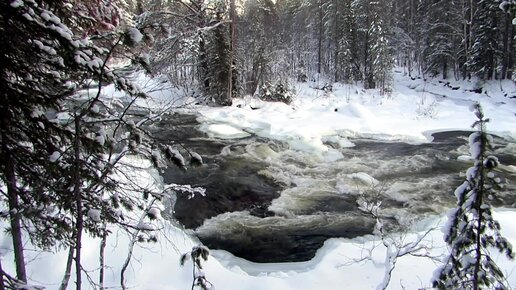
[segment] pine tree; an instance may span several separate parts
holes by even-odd
[[[434,286],[440,289],[508,289],[502,270],[496,265],[491,253],[495,250],[505,254],[508,258],[513,259],[514,255],[510,243],[500,234],[500,224],[493,219],[490,201],[496,198],[497,190],[501,188],[500,180],[493,171],[498,165],[498,159],[487,152],[491,149],[491,138],[486,132],[486,125],[489,121],[482,112],[481,106],[477,103],[474,107],[474,111],[478,119],[473,125],[478,130],[469,136],[471,156],[475,159],[475,165],[466,171],[466,181],[457,188],[455,192],[458,201],[456,208],[450,211],[447,227],[445,229],[445,240],[450,247],[450,254],[444,262],[444,266],[436,271]]]

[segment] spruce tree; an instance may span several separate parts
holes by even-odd
[[[231,105],[233,93],[235,93],[236,76],[234,59],[232,59],[231,42],[231,36],[227,18],[228,10],[224,1],[217,1],[215,4],[215,13],[212,17],[211,27],[208,32],[206,45],[207,69],[205,72],[205,79],[208,80],[209,84],[205,91],[208,97],[216,104],[224,106]]]
[[[497,69],[498,61],[501,55],[501,51],[499,41],[499,22],[501,22],[498,15],[502,12],[499,7],[499,3],[491,0],[481,0],[478,3],[475,15],[475,21],[473,27],[473,35],[474,35],[470,58],[468,60],[467,64],[468,70],[471,74],[475,75],[484,80],[493,78]]]
[[[377,1],[355,0],[353,6],[357,14],[357,22],[359,35],[362,42],[358,46],[361,53],[360,57],[362,60],[362,76],[365,88],[371,89],[379,87],[382,92],[388,91],[391,70],[394,64],[391,50],[388,43],[390,34],[389,30],[390,28],[389,15],[392,5],[392,0],[384,1]]]
[[[334,75],[334,81],[341,81],[350,82],[360,78],[358,55],[356,46],[357,44],[357,31],[355,15],[351,0],[344,1],[335,1],[334,6],[336,10],[335,21],[335,30],[334,34],[335,40],[335,47],[334,60],[335,64]]]
[[[0,2],[0,61],[2,65],[0,69],[0,180],[3,186],[1,201],[9,211],[1,216],[9,220],[14,252],[17,276],[22,285],[28,281],[25,270],[23,231],[27,232],[32,244],[40,248],[70,247],[73,251],[77,269],[81,269],[81,254],[82,234],[87,233],[95,237],[104,236],[107,232],[105,223],[124,224],[119,207],[124,205],[128,209],[138,205],[138,201],[130,200],[118,191],[122,185],[112,178],[117,169],[117,164],[125,154],[135,153],[144,155],[156,164],[162,164],[159,148],[152,148],[148,139],[144,139],[140,126],[129,120],[127,114],[130,104],[146,96],[136,87],[107,63],[117,49],[123,47],[123,43],[136,43],[142,39],[142,34],[135,28],[124,31],[108,31],[107,37],[95,36],[103,41],[97,42],[87,35],[77,36],[73,31],[82,31],[77,27],[70,27],[57,15],[66,15],[70,6],[64,1],[9,0]],[[126,93],[131,102],[127,107],[101,93],[106,84],[112,84]],[[78,270],[76,279],[77,289],[80,289],[82,271]],[[66,23],[82,23],[82,19],[67,19]],[[73,17],[87,17],[80,14]]]
[[[461,34],[461,8],[456,1],[424,1],[419,5],[423,12],[423,16],[427,26],[428,31],[423,35],[424,39],[424,45],[422,54],[424,63],[424,72],[428,73],[432,76],[441,75],[443,79],[447,79],[449,71],[454,70],[461,65],[461,58],[464,51],[461,45],[464,41]]]
[[[241,52],[243,56],[244,81],[246,85],[246,93],[251,95],[255,93],[260,86],[270,81],[272,77],[272,63],[278,37],[276,29],[278,20],[276,6],[271,0],[251,0],[245,2],[242,27],[238,32],[240,45],[244,48]]]
[[[390,92],[392,79],[391,72],[394,65],[394,60],[390,46],[390,31],[391,27],[388,18],[388,12],[391,11],[391,1],[383,1],[379,2],[371,2],[376,12],[373,16],[373,23],[371,29],[371,33],[373,42],[371,47],[372,63],[372,70],[374,86],[378,88],[382,94]]]
[[[436,271],[434,286],[440,289],[508,289],[502,270],[498,267],[492,257],[493,251],[497,251],[504,254],[512,260],[514,256],[510,243],[500,234],[500,225],[492,216],[491,200],[495,199],[501,184],[494,171],[498,164],[497,157],[488,154],[491,147],[491,138],[486,131],[486,125],[489,121],[484,115],[479,104],[476,104],[473,109],[478,120],[472,126],[478,130],[469,136],[470,153],[474,161],[474,166],[468,169],[466,173],[466,180],[454,191],[457,198],[457,207],[450,211],[447,225],[445,229],[445,240],[450,248],[450,255],[443,261],[444,265]]]

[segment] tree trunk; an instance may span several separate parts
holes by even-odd
[[[339,50],[341,49],[340,45],[341,31],[339,28],[340,27],[338,12],[340,11],[339,2],[340,0],[334,0],[334,28],[333,26],[334,32],[334,66],[334,81],[337,82],[341,80],[339,68],[340,61],[339,60],[340,55],[339,54]]]
[[[104,233],[102,234],[102,238],[100,246],[99,263],[100,264],[99,269],[100,267],[99,274],[99,284],[100,290],[105,290],[104,286],[105,258],[105,250],[107,242],[107,233],[106,226],[104,226]]]
[[[8,197],[8,201],[10,220],[11,231],[15,261],[16,273],[18,279],[26,283],[27,279],[24,254],[20,215],[18,211],[20,210],[16,176],[15,171],[15,161],[12,156],[7,144],[2,143],[2,150],[4,153],[6,162],[4,172],[6,178],[6,182]],[[6,140],[3,137],[2,140]]]
[[[373,77],[372,66],[370,60],[369,61],[370,56],[369,45],[370,37],[369,32],[366,32],[364,43],[364,64],[363,62],[364,70],[364,81],[365,87],[366,89],[370,89],[374,88],[374,82]]]
[[[507,53],[508,55],[506,79],[512,79],[513,75],[514,65],[514,36],[514,25],[509,25],[508,40],[508,49]],[[511,22],[514,17],[514,13],[509,13],[509,18]]]
[[[209,89],[210,83],[207,77],[208,65],[208,61],[207,57],[205,33],[200,29],[198,33],[199,41],[199,59],[198,63],[199,73],[199,78],[200,82],[205,90]],[[197,15],[198,19],[197,18],[198,23],[197,24],[198,28],[204,28],[206,25],[206,21],[204,11],[200,10]],[[199,3],[199,9],[201,9],[201,5]]]
[[[510,38],[512,38],[511,27],[512,29],[512,17],[511,13],[507,12],[505,14],[504,22],[503,45],[503,53],[501,73],[500,78],[502,79],[509,78],[508,75],[509,68],[510,56],[512,52],[509,45],[511,41]]]
[[[230,39],[229,52],[230,54],[229,61],[228,84],[228,99],[231,101],[233,98],[233,90],[234,84],[233,80],[234,60],[235,48],[234,50],[236,39],[235,35],[236,27],[236,11],[235,0],[230,0]]]
[[[80,144],[81,124],[81,115],[75,117],[75,133],[73,149],[74,147],[74,170],[73,172],[74,192],[76,207],[76,212],[77,216],[76,221],[76,230],[75,253],[76,284],[76,290],[81,290],[82,284],[81,250],[82,244],[83,218],[82,210],[83,206],[81,187],[80,164],[80,150],[81,142]]]
[[[1,257],[0,259],[0,290],[5,290],[5,288],[4,273],[1,261]]]
[[[470,50],[472,46],[473,36],[473,29],[472,29],[474,13],[473,4],[474,0],[470,0],[468,5],[467,0],[463,0],[462,4],[462,8],[464,15],[465,20],[463,25],[464,41],[464,59],[466,62],[469,60]],[[462,67],[463,75],[463,79],[470,78],[470,74],[466,65],[463,62]]]
[[[68,255],[67,260],[66,268],[65,269],[65,273],[59,289],[60,290],[66,290],[68,286],[69,281],[71,277],[71,270],[73,262],[73,258],[74,248],[73,246],[70,246]]]
[[[448,73],[448,67],[446,59],[443,59],[442,66],[442,75],[444,80],[446,80],[448,77],[447,71]]]
[[[482,248],[484,247],[482,244],[482,237],[481,232],[483,232],[482,228],[484,227],[483,206],[483,200],[485,184],[485,177],[484,156],[486,156],[486,149],[488,145],[485,140],[484,136],[480,136],[480,152],[479,156],[478,161],[480,165],[480,170],[479,174],[480,178],[477,185],[475,202],[473,206],[476,212],[477,218],[475,226],[476,233],[475,242],[474,257],[475,261],[472,281],[473,283],[472,290],[480,290],[479,279],[485,279],[485,277],[481,278],[479,272],[483,269],[482,262]],[[481,128],[480,130],[481,134],[485,134],[484,127],[484,123],[481,123]]]
[[[139,15],[143,13],[144,11],[143,5],[144,6],[142,2],[144,0],[137,0],[136,7],[136,15]]]
[[[319,12],[319,24],[318,43],[318,54],[317,73],[319,74],[321,73],[322,59],[322,48],[323,28],[323,15],[322,0],[319,0],[319,8],[318,6]]]

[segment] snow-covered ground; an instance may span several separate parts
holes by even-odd
[[[376,90],[364,90],[354,85],[335,85],[332,93],[313,89],[314,83],[297,84],[295,101],[289,106],[279,103],[266,103],[250,98],[235,101],[233,106],[224,108],[196,107],[203,130],[214,136],[226,138],[238,138],[251,133],[288,142],[293,149],[308,151],[331,160],[338,157],[323,141],[330,140],[340,143],[342,147],[354,146],[347,138],[351,136],[363,136],[385,140],[400,140],[408,142],[427,142],[431,132],[451,130],[469,130],[475,118],[469,108],[475,102],[480,102],[491,121],[488,127],[489,131],[516,140],[516,98],[516,85],[511,81],[493,82],[486,86],[486,92],[481,94],[468,91],[474,89],[475,83],[451,81],[448,86],[435,80],[425,82],[419,79],[413,80],[396,71],[394,78],[394,90],[390,96],[381,96]],[[397,259],[388,289],[417,289],[429,287],[433,272],[440,264],[434,260],[447,251],[440,228],[445,218],[434,217],[416,224],[411,233],[392,235],[388,248],[372,235],[351,239],[329,239],[311,261],[295,263],[257,264],[237,258],[224,251],[213,251],[203,270],[208,280],[218,289],[260,290],[375,289],[385,282],[389,268],[385,258],[389,252],[392,258],[393,245],[407,245],[424,235],[418,253],[436,258],[432,259],[407,254]],[[190,289],[192,280],[192,264],[188,261],[184,267],[179,266],[180,255],[199,243],[170,223],[163,221],[164,233],[159,244],[144,244],[137,247],[128,275],[127,285],[131,289]],[[33,283],[43,285],[50,289],[57,289],[65,267],[66,251],[55,253],[30,253],[29,276]],[[106,252],[107,268],[106,287],[119,289],[120,269],[126,257],[128,241],[126,234],[113,230]],[[93,280],[97,281],[99,240],[88,238],[84,244],[84,266]],[[497,209],[494,217],[500,221],[504,235],[516,246],[516,211],[512,209]],[[150,94],[156,98],[139,104],[152,107],[180,103],[171,99],[169,92],[156,90]],[[510,285],[516,288],[516,263],[500,257],[498,261],[506,273]],[[10,239],[4,236],[1,245],[3,249],[2,266],[12,274]],[[151,180],[155,175],[146,163],[137,158],[126,160],[143,168],[138,173],[140,180]],[[516,168],[516,164],[504,164],[510,168]]]
[[[479,94],[468,91],[474,89],[474,84],[470,82],[451,82],[448,86],[435,80],[427,83],[421,79],[412,80],[398,71],[394,76],[393,94],[381,96],[377,90],[364,90],[360,86],[335,84],[331,93],[312,89],[318,84],[310,83],[297,84],[296,89],[297,97],[291,106],[280,103],[264,103],[252,98],[238,100],[232,108],[202,108],[200,112],[205,123],[221,124],[270,138],[283,140],[300,149],[327,151],[322,141],[326,138],[340,138],[343,143],[346,137],[358,135],[384,139],[394,139],[409,142],[429,142],[430,133],[438,131],[459,130],[470,130],[475,117],[469,108],[475,102],[480,102],[486,115],[492,119],[488,127],[489,131],[516,139],[516,98],[509,98],[516,95],[516,85],[511,81],[493,82],[485,86],[486,93]],[[227,127],[231,134],[235,134],[234,129]]]

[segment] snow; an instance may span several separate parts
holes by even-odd
[[[192,160],[191,162],[195,162],[199,164],[199,165],[203,164],[203,159],[201,155],[195,152],[190,152],[190,153]]]
[[[485,94],[476,94],[468,91],[474,84],[463,82],[452,83],[453,87],[460,86],[464,91],[454,90],[436,82],[426,82],[420,79],[412,80],[398,72],[394,74],[395,84],[393,93],[389,96],[381,96],[377,90],[365,90],[356,85],[335,84],[333,92],[328,94],[312,89],[310,83],[296,84],[296,96],[291,106],[280,103],[254,102],[248,98],[236,100],[231,108],[201,107],[199,120],[217,131],[229,129],[236,133],[236,129],[260,136],[285,141],[298,150],[323,153],[329,149],[325,142],[333,138],[360,137],[403,141],[411,143],[422,143],[431,141],[429,133],[453,130],[461,130],[470,131],[475,118],[469,109],[472,104],[481,103],[485,115],[492,118],[488,128],[489,132],[516,139],[516,131],[514,109],[516,100],[503,96],[516,94],[516,85],[510,81],[498,81],[484,86]]]
[[[364,184],[365,185],[371,186],[375,186],[379,184],[379,181],[374,178],[366,173],[362,172],[357,172],[359,173],[353,173],[349,175],[349,177],[358,181]]]
[[[176,149],[173,148],[169,146],[167,146],[167,152],[170,156],[176,162],[178,166],[184,167],[186,164],[185,160],[181,153]]]
[[[61,24],[61,22],[59,18],[50,12],[48,11],[44,11],[41,13],[41,17],[45,20],[49,22],[52,22],[56,24]]]
[[[54,151],[49,157],[49,161],[51,162],[55,162],[61,157],[61,153],[57,151]]]
[[[209,125],[204,125],[200,127],[201,130],[205,132],[211,137],[213,137],[225,139],[235,139],[242,138],[250,136],[251,135],[247,133],[242,130],[241,130],[230,125],[224,124],[207,124]]]
[[[21,0],[16,0],[10,3],[11,7],[16,8],[18,8],[24,5],[24,2]]]
[[[343,285],[352,290],[374,289],[383,281],[386,254],[391,252],[372,235],[353,239],[328,239],[312,260],[306,262],[265,264],[253,263],[236,257],[225,251],[211,250],[211,255],[203,265],[203,272],[216,289],[233,289],[252,290],[278,289],[291,290],[338,289]],[[149,290],[174,289],[189,289],[192,277],[191,261],[187,261],[184,267],[179,266],[180,256],[198,245],[197,241],[169,224],[164,224],[168,240],[161,240],[160,245],[156,247],[145,244],[135,248],[134,257],[138,262],[132,264],[128,276],[128,285],[133,289]],[[418,289],[429,285],[436,265],[432,259],[407,255],[398,258],[392,277],[389,289]],[[43,253],[32,253],[34,258],[29,265],[29,276],[32,281],[45,281],[47,289],[57,289],[66,263],[66,250],[55,254]],[[116,232],[108,238],[106,253],[106,261],[111,268],[106,272],[106,286],[117,287],[120,268],[124,261],[128,239],[122,232]],[[445,251],[439,219],[424,220],[418,227],[433,228],[422,243],[431,247],[426,254],[437,257]],[[91,270],[90,275],[97,275],[99,239],[87,237],[83,245],[84,269]],[[516,244],[516,228],[512,226],[516,211],[500,209],[494,212],[494,217],[500,221],[504,234],[512,244]],[[516,282],[516,277],[513,273],[516,269],[514,262],[507,261],[501,256],[493,255],[498,264],[510,274],[508,279],[513,286]],[[415,240],[425,232],[420,232],[393,237],[393,242],[402,239],[406,241]],[[7,252],[3,257],[3,262],[12,258],[12,252]],[[8,238],[4,237],[2,244],[4,249],[8,244]],[[142,224],[144,230],[148,225]]]
[[[149,209],[148,214],[153,219],[160,219],[161,217],[161,210],[157,207],[151,207],[153,208]]]
[[[129,29],[128,27],[127,33],[132,42],[136,44],[137,43],[138,43],[143,40],[143,35],[137,28],[131,27]]]
[[[311,88],[314,83],[296,84],[296,97],[291,105],[264,102],[248,97],[234,101],[232,107],[205,107],[195,106],[188,95],[175,89],[165,88],[152,91],[150,100],[138,100],[137,104],[153,110],[174,105],[193,108],[202,124],[200,128],[213,138],[230,139],[244,138],[252,134],[286,142],[292,149],[312,153],[328,161],[341,158],[332,147],[338,146],[342,148],[353,146],[348,137],[371,138],[419,143],[431,141],[430,133],[451,130],[470,130],[475,117],[468,108],[477,102],[481,103],[484,114],[492,120],[487,126],[490,133],[516,139],[515,115],[516,101],[503,95],[516,96],[516,85],[510,81],[492,82],[484,86],[484,93],[477,94],[467,91],[476,85],[472,82],[451,82],[453,87],[461,86],[461,90],[453,90],[435,81],[413,80],[396,71],[394,78],[394,90],[390,96],[382,96],[375,90],[363,90],[360,85],[334,84],[334,91],[326,94]],[[400,241],[407,242],[417,240],[430,230],[421,243],[429,248],[420,252],[436,258],[448,251],[442,237],[446,232],[446,212],[442,216],[420,221],[409,233],[393,235],[390,242],[385,245],[376,236],[366,236],[349,239],[336,238],[327,240],[312,260],[306,262],[261,264],[247,261],[220,250],[211,250],[211,256],[203,265],[203,272],[216,289],[265,290],[292,290],[347,289],[352,290],[375,289],[385,281],[386,263],[393,254],[393,245]],[[137,246],[127,279],[129,288],[142,290],[187,289],[191,287],[192,275],[191,260],[183,268],[179,264],[180,255],[189,251],[200,242],[172,223],[160,218],[160,227],[166,236],[160,239],[158,245],[143,244]],[[428,287],[438,265],[433,259],[412,255],[398,257],[388,289],[418,289]],[[44,253],[28,251],[30,281],[42,283],[49,289],[58,289],[66,262],[66,251]],[[125,259],[130,238],[122,231],[112,228],[113,233],[109,237],[105,256],[109,267],[106,273],[106,287],[119,288],[119,271]],[[94,279],[98,274],[98,252],[100,240],[86,236],[83,244],[84,267]],[[493,215],[501,224],[503,234],[512,244],[516,244],[515,209],[495,209]],[[516,264],[493,252],[493,257],[505,272],[510,285],[516,285]],[[9,237],[4,234],[1,241],[2,267],[10,273],[14,271]],[[144,185],[156,176],[142,160],[131,160],[131,164],[142,162],[134,181]],[[377,185],[378,181],[366,173],[356,172],[346,177],[368,185]],[[138,74],[137,79],[142,88],[155,88],[159,82]],[[204,191],[185,185],[167,185],[173,190],[204,194]],[[125,97],[114,91],[114,86],[107,86],[102,93],[115,99]],[[134,226],[143,230],[156,229],[154,225],[142,220]],[[354,191],[349,185],[339,184],[342,194]],[[516,165],[506,164],[502,167],[516,173]],[[59,158],[59,151],[48,156],[53,163]],[[161,207],[152,207],[149,212],[161,215]],[[86,55],[76,55],[78,63],[86,62]],[[471,156],[460,156],[459,160],[471,163]],[[466,190],[468,185],[465,181],[456,194]],[[91,209],[88,215],[93,221],[97,215]],[[290,176],[277,176],[288,181]],[[467,176],[475,176],[471,170]]]
[[[466,177],[468,181],[472,182],[477,176],[477,167],[471,167],[467,169],[466,173]]]
[[[136,225],[137,230],[138,229],[144,231],[153,231],[155,229],[154,227],[151,223],[143,222],[144,221],[140,222]]]
[[[22,14],[23,17],[30,21],[33,21],[34,20],[30,14],[26,13]]]
[[[57,52],[51,47],[44,45],[41,41],[37,40],[32,40],[33,43],[41,50],[49,54],[50,55],[57,55]]]
[[[91,219],[96,222],[100,222],[102,221],[101,216],[101,211],[97,209],[89,209],[87,213],[87,216]]]
[[[469,137],[469,150],[470,154],[473,159],[477,159],[479,156],[481,152],[481,146],[480,139],[481,137],[479,132],[473,132]]]

